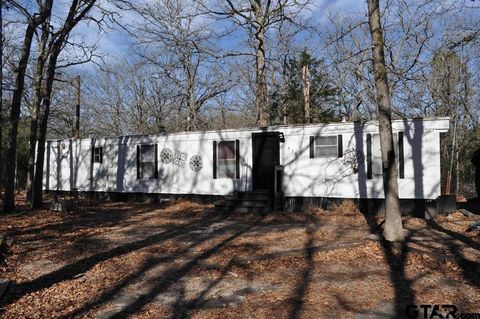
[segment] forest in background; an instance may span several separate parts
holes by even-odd
[[[311,0],[289,0],[273,1],[271,10],[257,14],[245,13],[249,1],[207,0],[167,0],[129,1],[119,0],[73,1],[62,0],[55,3],[48,19],[39,22],[33,35],[21,103],[17,143],[17,188],[24,188],[27,181],[32,119],[37,119],[38,127],[46,117],[46,139],[74,137],[77,77],[80,77],[80,137],[109,136],[256,126],[259,122],[270,125],[360,120],[376,119],[375,89],[372,68],[371,45],[366,6],[351,10]],[[385,54],[394,118],[450,116],[451,128],[442,145],[443,173],[445,178],[453,160],[452,191],[474,196],[473,168],[470,162],[471,153],[480,147],[480,5],[479,1],[403,0],[380,1],[383,9],[382,19],[385,38]],[[4,182],[9,111],[26,29],[48,1],[20,1],[2,1],[2,85],[0,182]],[[57,48],[58,52],[53,71],[51,96],[48,106],[48,117],[43,116],[48,104],[35,98],[35,73],[41,60],[48,66],[50,54]],[[77,19],[70,30],[64,20],[71,2],[76,2]],[[100,44],[114,34],[124,39],[123,44],[106,49]],[[264,107],[267,118],[258,118],[258,107]],[[63,29],[68,31],[61,42],[56,42]],[[305,115],[306,102],[310,111]]]

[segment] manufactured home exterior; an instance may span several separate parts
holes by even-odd
[[[88,192],[115,193],[184,194],[212,196],[227,195],[237,191],[252,191],[261,189],[280,190],[286,199],[327,198],[378,199],[384,198],[378,127],[378,122],[372,121],[274,127],[174,133],[164,133],[156,135],[126,136],[121,137],[53,140],[46,142],[44,189],[48,191],[69,191],[73,189]],[[399,172],[399,198],[435,202],[440,197],[440,134],[449,131],[449,118],[433,118],[393,121],[394,140]]]

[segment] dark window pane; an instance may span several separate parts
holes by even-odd
[[[336,146],[335,145],[333,146],[329,146],[315,147],[315,157],[336,157],[338,151]]]
[[[141,178],[146,179],[150,179],[155,177],[155,163],[149,162],[145,162],[141,163]]]
[[[95,147],[94,150],[94,161],[95,163],[99,163],[103,162],[101,160],[101,153],[102,155],[101,148],[103,147]]]
[[[141,148],[141,162],[155,162],[155,150],[154,145],[142,145]]]
[[[319,136],[315,137],[315,146],[329,146],[333,145],[336,146],[337,144],[337,136]]]
[[[219,160],[218,163],[217,169],[217,173],[218,177],[223,178],[235,178],[236,162],[235,160]]]
[[[218,143],[218,159],[235,159],[235,142],[231,141],[233,142],[222,142]]]

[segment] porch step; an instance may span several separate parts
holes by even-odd
[[[259,191],[249,192],[236,192],[234,196],[239,199],[244,200],[270,200],[270,194],[268,190],[257,190]]]
[[[224,198],[215,202],[215,209],[220,212],[244,212],[261,213],[268,212],[271,208],[271,200],[268,191],[257,191],[253,192],[236,192],[233,194],[224,196]]]

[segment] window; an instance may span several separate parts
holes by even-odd
[[[157,150],[157,144],[152,144],[146,145],[137,145],[137,179],[151,179],[158,178],[158,173]]]
[[[372,171],[372,175],[377,177],[382,175],[383,174],[382,161],[380,143],[380,139],[379,134],[375,134],[371,136],[371,141],[372,145],[371,148],[372,168],[371,166]]]
[[[398,152],[396,149],[396,152],[398,160],[398,168],[399,172],[398,172],[400,180],[405,178],[404,167],[404,139],[403,141],[404,134],[403,132],[399,132],[398,135]]]
[[[310,158],[322,158],[343,157],[343,143],[342,135],[336,136],[310,136]]]
[[[383,164],[382,160],[381,153],[380,139],[379,134],[367,134],[366,143],[367,141],[367,178],[372,179],[373,177],[377,177],[382,176],[383,172]],[[397,161],[398,169],[398,175],[399,179],[404,179],[404,153],[403,132],[393,133],[394,148],[395,156]]]
[[[213,144],[214,152],[214,178],[233,178],[231,179],[239,178],[239,141],[238,140],[234,141],[226,141],[218,142],[214,141],[214,146]]]
[[[103,157],[103,147],[94,147],[93,150],[93,162],[96,163],[102,163]]]

